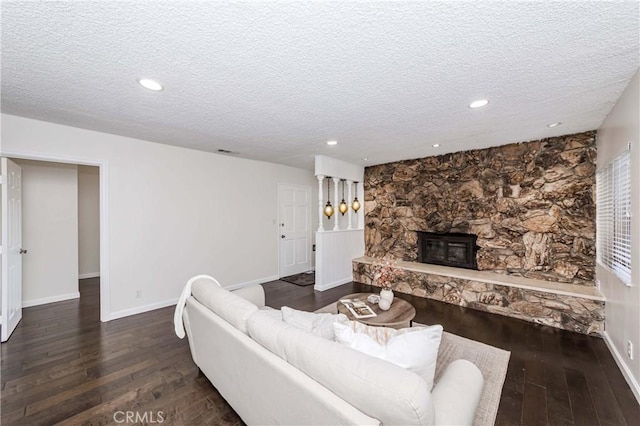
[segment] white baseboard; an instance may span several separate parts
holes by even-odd
[[[604,340],[618,366],[631,389],[638,402],[640,403],[640,386],[638,382],[625,362],[623,357],[617,349],[607,332],[605,331],[603,335]]]
[[[278,275],[274,275],[272,276],[265,277],[258,279],[244,282],[227,286],[222,286],[226,289],[231,291],[246,287],[253,286],[251,285],[261,284],[279,279]]]
[[[80,297],[80,293],[78,292],[71,293],[60,295],[43,298],[28,300],[22,302],[22,307],[24,308],[46,304],[69,300],[76,299]]]
[[[98,272],[95,272],[91,273],[79,274],[78,278],[81,279],[96,278],[100,277],[100,273]]]
[[[353,278],[354,277],[351,276],[335,281],[331,283],[327,284],[321,286],[317,284],[314,285],[314,289],[320,291],[325,291],[330,289],[350,282],[353,281]]]
[[[170,306],[177,304],[178,298],[174,298],[169,300],[164,301],[136,307],[118,311],[112,313],[109,317],[109,321],[138,314]]]
[[[111,313],[108,320],[109,321],[138,314],[170,306],[176,305],[179,298],[176,298],[164,301],[141,306],[118,311]],[[270,281],[276,280],[278,276],[272,276],[240,283],[228,286],[224,286],[224,288],[230,291]]]

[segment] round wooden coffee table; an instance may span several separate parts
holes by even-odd
[[[404,300],[395,296],[390,309],[386,311],[381,310],[377,304],[373,304],[367,301],[367,297],[373,293],[355,293],[343,297],[340,299],[357,299],[365,302],[377,315],[376,317],[364,318],[359,319],[355,318],[347,308],[339,300],[337,303],[338,312],[346,315],[351,320],[358,321],[365,324],[373,326],[381,326],[399,329],[409,327],[416,314],[416,310],[411,304]]]

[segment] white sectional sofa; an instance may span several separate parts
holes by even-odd
[[[245,422],[250,425],[282,424],[287,425],[394,425],[471,424],[482,389],[482,376],[478,369],[468,361],[461,360],[453,361],[430,393],[422,377],[389,362],[366,355],[348,347],[292,326],[282,321],[280,311],[264,307],[264,292],[260,285],[229,292],[208,279],[196,279],[186,293],[183,313],[179,302],[176,312],[176,333],[181,328],[183,320],[194,362]]]

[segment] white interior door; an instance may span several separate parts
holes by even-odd
[[[279,252],[279,276],[283,277],[311,270],[311,254],[312,250],[311,233],[311,187],[281,184],[279,188],[279,235],[280,239]]]
[[[27,252],[22,248],[22,181],[21,168],[13,162],[5,158],[1,158],[2,182],[2,277],[1,281],[2,307],[1,342],[7,341],[22,317],[22,255]]]

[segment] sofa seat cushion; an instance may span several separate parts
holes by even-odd
[[[443,330],[442,325],[436,325],[425,327],[414,327],[397,330],[390,328],[369,326],[353,320],[346,324],[340,323],[334,324],[335,336],[337,342],[374,357],[386,360],[415,373],[422,377],[426,382],[429,390],[432,390],[436,366],[437,357]]]
[[[202,304],[244,333],[248,335],[247,326],[247,321],[250,316],[259,310],[257,306],[242,297],[214,284],[210,282],[201,280],[193,283],[192,288],[192,296]]]
[[[332,341],[317,336],[275,319],[262,310],[250,316],[248,324],[249,335],[260,344],[297,368],[366,414],[388,425],[410,424],[417,425],[428,425],[433,424],[435,416],[430,392],[425,381],[420,376],[386,361],[374,358]]]

